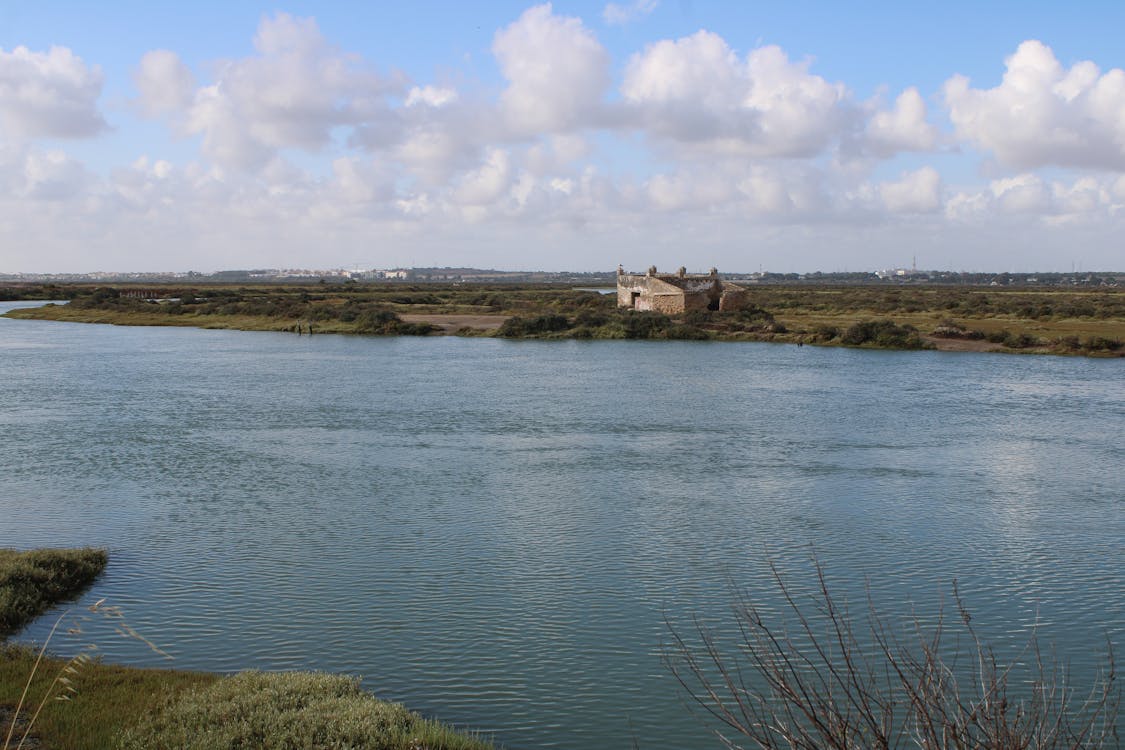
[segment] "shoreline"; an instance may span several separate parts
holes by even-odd
[[[744,341],[890,350],[931,349],[950,352],[1046,354],[1099,357],[1125,357],[1125,288],[1076,289],[921,285],[907,288],[878,285],[767,285],[747,287],[739,303],[722,312],[666,300],[654,305],[666,311],[635,310],[616,296],[564,286],[437,283],[399,284],[348,284],[185,286],[180,284],[42,287],[8,290],[24,304],[37,297],[44,305],[9,310],[7,317],[125,325],[172,326],[311,334],[329,333],[389,336],[447,335],[525,339]],[[61,305],[47,300],[68,300]]]
[[[137,667],[101,662],[95,644],[86,643],[70,658],[50,652],[54,629],[43,644],[20,643],[10,640],[33,621],[85,592],[103,572],[109,558],[104,549],[36,549],[20,551],[0,547],[0,631],[0,748],[65,748],[69,750],[99,750],[103,748],[196,747],[201,728],[208,742],[219,741],[222,746],[293,747],[318,742],[370,745],[396,750],[413,750],[420,745],[437,750],[495,750],[495,744],[470,730],[457,729],[380,699],[361,687],[357,678],[320,672],[262,672],[248,669],[231,675],[154,667]],[[81,621],[103,616],[114,621],[118,633],[144,642],[157,653],[163,653],[130,626],[124,612],[102,600],[77,613],[64,609],[54,625],[81,639]]]
[[[396,317],[405,325],[430,327],[425,333],[397,333],[373,334],[356,330],[354,325],[327,323],[308,323],[299,319],[280,319],[263,316],[207,315],[171,315],[158,310],[142,313],[79,309],[51,303],[36,307],[20,307],[2,315],[13,319],[149,327],[188,327],[201,329],[279,332],[296,333],[300,335],[419,335],[551,340],[581,339],[618,340],[630,337],[567,336],[552,332],[514,336],[501,336],[505,323],[521,316],[490,313],[482,314],[448,313],[404,313]],[[898,346],[873,343],[850,345],[836,341],[819,340],[816,334],[786,330],[781,332],[767,331],[741,331],[734,333],[708,331],[705,339],[693,337],[666,337],[661,340],[704,340],[733,343],[746,342],[868,349],[890,351],[929,350],[948,352],[1082,356],[1094,358],[1125,358],[1125,349],[1098,351],[1062,351],[1046,346],[1028,346],[1015,348],[984,338],[946,336],[918,333],[922,346]],[[993,319],[977,321],[968,318],[966,325],[977,323],[1012,323]]]

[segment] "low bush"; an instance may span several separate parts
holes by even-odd
[[[1082,343],[1082,347],[1088,350],[1097,351],[1117,351],[1123,348],[1123,343],[1117,339],[1112,339],[1105,337],[1093,336],[1085,339]]]
[[[925,348],[925,344],[914,327],[909,325],[899,325],[890,320],[877,320],[855,323],[846,330],[841,338],[842,343],[853,346],[874,346],[882,348],[907,349],[920,349]]]
[[[427,720],[397,704],[383,702],[361,689],[356,679],[319,673],[275,673],[247,672],[222,679],[212,685],[187,692],[123,734],[117,746],[122,750],[212,750],[216,748],[257,748],[264,750],[299,748],[362,748],[374,750],[483,750],[492,746],[479,738],[453,730],[434,721]]]
[[[28,551],[0,549],[0,641],[12,635],[33,619],[60,601],[74,596],[91,584],[104,568],[107,562],[106,550],[84,548],[80,549],[40,549]]]
[[[423,336],[431,333],[437,329],[428,323],[410,323],[402,321],[397,314],[384,310],[368,311],[355,315],[355,333],[374,335],[406,335]]]
[[[628,311],[623,317],[622,321],[625,333],[625,338],[632,339],[641,339],[656,338],[673,324],[671,320],[667,315],[654,312],[642,311]]]
[[[1010,333],[1004,337],[1003,343],[1007,348],[1018,349],[1033,348],[1041,345],[1041,341],[1036,337],[1027,333],[1014,334],[1016,333]]]
[[[514,338],[539,335],[547,333],[555,333],[567,330],[570,326],[569,322],[565,316],[554,314],[545,314],[527,318],[514,316],[506,320],[498,330],[498,335],[504,337],[510,337]]]

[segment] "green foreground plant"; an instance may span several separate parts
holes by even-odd
[[[362,689],[356,678],[320,673],[278,673],[244,672],[186,693],[123,734],[117,746],[125,750],[211,750],[215,748],[358,748],[381,750],[482,750],[493,747],[489,742],[423,718],[400,705],[381,701]]]
[[[105,665],[96,657],[97,645],[86,642],[71,659],[49,656],[57,636],[84,637],[84,627],[92,618],[108,619],[118,635],[140,641],[157,655],[172,658],[128,624],[120,607],[106,605],[104,598],[82,610],[65,610],[55,620],[43,643],[36,648],[0,642],[0,750],[23,750],[38,744],[70,750],[100,750],[117,745],[128,748],[385,748],[389,750],[479,750],[492,747],[491,743],[413,714],[400,705],[383,702],[364,692],[353,678],[313,673],[270,674],[253,672],[224,678],[211,674]],[[83,590],[106,565],[105,550],[0,550],[0,622],[5,623],[5,635],[13,633],[54,604]]]
[[[91,584],[108,563],[105,549],[82,548],[78,549],[40,549],[25,551],[0,548],[0,641],[12,636],[28,623],[60,601],[73,597]]]
[[[1101,672],[1087,690],[1081,691],[1071,683],[1067,669],[1043,655],[1034,634],[1016,659],[1003,663],[977,633],[954,582],[954,594],[960,627],[967,640],[948,641],[942,617],[929,630],[917,619],[905,629],[892,628],[869,600],[863,625],[830,592],[823,568],[817,564],[817,591],[812,601],[800,601],[773,564],[773,579],[792,618],[792,629],[768,620],[766,613],[741,595],[734,610],[737,628],[734,646],[724,646],[714,630],[697,621],[692,637],[672,627],[672,644],[665,656],[671,669],[692,700],[723,725],[716,733],[726,747],[797,750],[857,750],[907,748],[930,750],[1039,750],[1119,747],[1117,722],[1120,699],[1111,647]]]

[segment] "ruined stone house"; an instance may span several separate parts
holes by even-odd
[[[644,275],[627,273],[619,266],[617,276],[618,307],[674,314],[696,311],[730,311],[744,308],[748,302],[746,288],[724,281],[713,267],[708,275],[688,274],[683,266],[674,274],[659,274],[653,265]]]

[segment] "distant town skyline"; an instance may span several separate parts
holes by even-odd
[[[1120,3],[946,3],[939,6],[729,3],[701,0],[443,3],[201,3],[177,7],[131,1],[92,6],[73,2],[0,3],[0,274],[169,269],[474,267],[513,270],[583,271],[658,266],[803,273],[916,267],[946,271],[1019,272],[1115,271],[1125,267],[1125,55],[1119,41],[1125,10]]]

